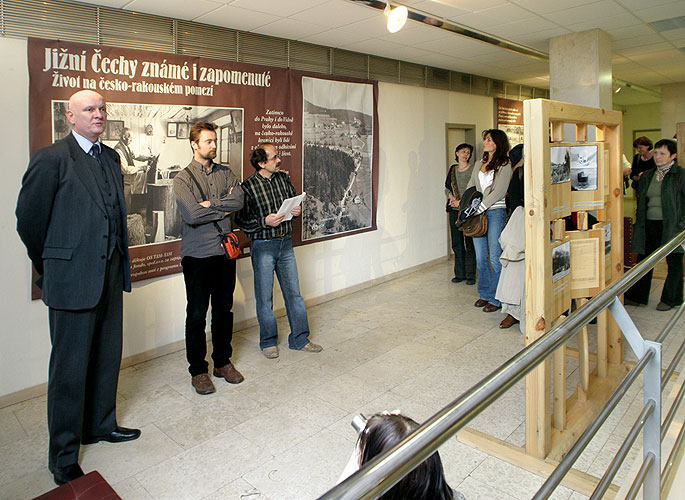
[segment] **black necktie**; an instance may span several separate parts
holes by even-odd
[[[95,143],[91,148],[88,154],[99,160],[100,154],[100,148],[99,144]]]

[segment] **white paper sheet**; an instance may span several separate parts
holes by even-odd
[[[290,198],[284,200],[282,204],[277,213],[277,215],[285,214],[284,221],[290,220],[294,217],[291,212],[294,208],[300,205],[306,194],[306,192],[304,192],[297,196]]]

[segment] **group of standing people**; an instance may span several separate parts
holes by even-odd
[[[685,229],[685,169],[677,164],[677,143],[669,139],[660,139],[652,148],[652,142],[646,137],[638,137],[632,145],[637,149],[629,175],[633,183],[637,205],[631,251],[638,254],[638,262],[644,260],[647,256],[670,240]],[[682,304],[683,300],[683,248],[679,247],[666,257],[667,267],[667,275],[659,302],[655,309],[661,311],[667,311]],[[651,286],[652,272],[651,270],[625,293],[625,301],[627,305],[639,306],[648,304]]]
[[[123,156],[100,141],[107,123],[107,107],[103,95],[86,89],[70,96],[66,117],[73,130],[66,137],[34,153],[22,181],[16,209],[17,229],[39,278],[36,283],[48,308],[51,345],[47,397],[49,442],[48,467],[56,484],[63,484],[84,475],[78,463],[80,445],[103,441],[117,443],[138,439],[141,430],[119,426],[116,416],[116,397],[122,350],[123,291],[131,291],[127,227],[127,193],[122,175],[122,163],[130,163],[126,149]],[[236,276],[236,262],[225,257],[219,234],[232,230],[231,215],[236,215],[238,222],[252,242],[252,260],[261,349],[267,359],[278,358],[276,321],[272,309],[273,273],[278,276],[290,325],[289,348],[320,353],[322,347],[309,341],[309,327],[304,301],[301,296],[291,238],[292,223],[276,213],[284,199],[296,195],[287,173],[279,170],[280,159],[275,145],[268,143],[258,144],[249,159],[256,172],[241,184],[229,168],[213,161],[217,154],[216,125],[198,121],[189,132],[193,160],[174,180],[174,190],[183,220],[182,263],[187,298],[185,340],[192,386],[200,395],[215,392],[206,361],[205,320],[210,301],[212,305],[211,327],[213,375],[235,384],[245,380],[231,362],[233,321],[232,307]],[[127,130],[123,131],[121,143],[128,146]],[[295,218],[301,214],[300,206],[290,212]]]
[[[497,129],[490,129],[483,132],[483,156],[472,166],[470,162],[474,147],[469,144],[461,144],[456,148],[455,155],[456,163],[450,167],[445,183],[452,245],[455,257],[453,282],[458,283],[466,280],[466,284],[475,284],[477,271],[478,291],[479,297],[473,305],[488,313],[502,309],[502,303],[498,297],[498,285],[502,268],[500,260],[502,253],[500,238],[508,217],[517,207],[523,205],[522,144],[512,150],[512,155],[519,154],[516,163],[512,165],[509,142],[504,131]],[[482,236],[474,237],[466,236],[456,225],[459,213],[459,203],[464,192],[473,186],[483,196],[477,213],[484,214],[487,219],[487,231]],[[500,328],[509,328],[520,321],[508,312],[506,317],[500,324]]]

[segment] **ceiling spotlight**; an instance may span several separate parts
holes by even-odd
[[[623,89],[621,88],[623,87],[619,86],[614,90],[614,94],[615,92],[616,94],[620,92]]]
[[[401,29],[406,22],[408,15],[408,9],[404,6],[401,5],[396,7],[391,10],[390,3],[388,0],[384,12],[387,17],[387,30],[391,33],[395,33]]]

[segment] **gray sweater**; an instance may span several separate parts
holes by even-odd
[[[483,199],[481,203],[481,212],[488,209],[497,202],[505,198],[512,174],[511,162],[508,162],[499,168],[495,175],[494,184],[489,187],[484,192],[480,184],[479,177],[479,172],[482,165],[482,160],[478,160],[475,165],[472,172],[468,187],[475,186],[477,190],[483,194]]]

